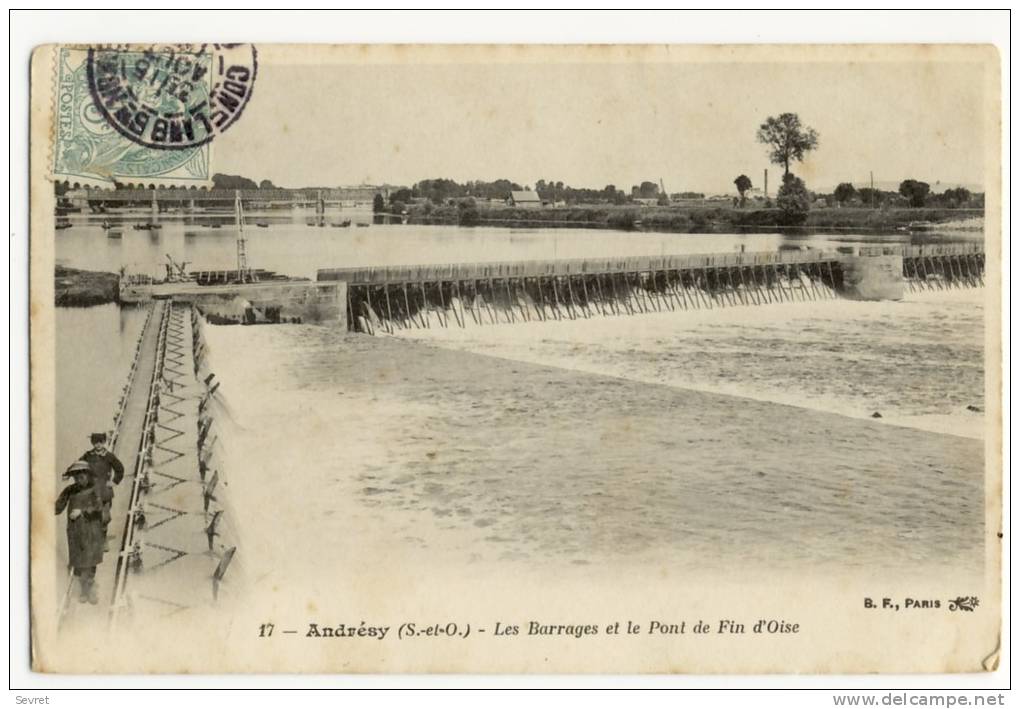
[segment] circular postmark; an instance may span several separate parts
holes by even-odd
[[[233,125],[242,114],[253,90],[257,72],[257,52],[252,44],[184,44],[186,45],[119,46],[88,49],[87,74],[89,90],[95,106],[110,125],[123,136],[143,146],[165,150],[189,149],[206,144]]]

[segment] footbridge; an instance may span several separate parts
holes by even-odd
[[[227,472],[222,464],[217,421],[222,411],[215,374],[207,371],[203,333],[204,319],[194,305],[169,299],[151,302],[111,429],[112,447],[125,466],[125,478],[116,490],[111,515],[109,548],[96,573],[99,602],[94,605],[78,602],[73,576],[67,575],[58,617],[60,631],[90,633],[129,625],[137,616],[149,621],[163,619],[172,621],[191,611],[202,612],[236,592],[236,572],[228,575],[239,542],[223,499]]]

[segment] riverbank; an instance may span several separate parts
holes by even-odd
[[[113,273],[83,270],[57,265],[55,269],[55,305],[59,307],[86,307],[119,302],[119,276]]]
[[[446,224],[470,226],[501,226],[513,228],[542,227],[574,227],[690,233],[719,233],[763,230],[858,231],[881,232],[896,231],[914,222],[946,223],[968,219],[968,230],[982,229],[983,219],[968,211],[937,208],[816,208],[809,211],[804,222],[796,225],[786,224],[780,209],[735,208],[728,206],[682,206],[638,207],[631,205],[610,205],[537,208],[481,205],[467,210],[447,205],[427,211],[424,206],[412,205],[408,215],[408,224]]]

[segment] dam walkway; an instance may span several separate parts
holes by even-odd
[[[69,570],[64,580],[58,622],[61,629],[81,627],[86,629],[103,620],[113,601],[113,592],[118,564],[117,553],[129,507],[131,474],[139,465],[144,452],[140,446],[145,420],[157,367],[157,353],[160,347],[161,325],[165,303],[150,305],[140,334],[108,437],[109,447],[125,466],[125,478],[116,488],[112,504],[109,532],[115,538],[109,544],[103,563],[98,566],[95,581],[101,604],[96,606],[77,603],[77,585]]]
[[[204,345],[201,333],[201,319],[194,307],[171,300],[154,301],[142,331],[114,427],[114,450],[125,465],[125,478],[116,490],[110,530],[116,536],[96,574],[101,603],[94,605],[79,603],[70,578],[60,612],[60,629],[73,626],[78,630],[120,626],[138,616],[149,620],[168,619],[194,608],[208,608],[217,602],[237,547],[220,500],[222,474],[216,463],[215,399],[218,386],[214,375],[204,370]]]
[[[984,279],[984,245],[974,244],[845,247],[835,251],[807,249],[652,257],[473,263],[320,269],[316,281],[346,283],[348,329],[371,333],[411,328],[460,327],[578,319],[604,316],[756,305],[838,298],[897,299],[906,290],[981,286]]]

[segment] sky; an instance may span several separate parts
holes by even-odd
[[[409,185],[426,178],[447,177],[458,181],[506,179],[532,186],[539,178],[594,189],[611,183],[626,191],[643,180],[663,180],[669,192],[732,193],[734,177],[744,172],[761,188],[763,170],[769,169],[771,193],[777,188],[782,168],[768,165],[767,149],[754,139],[758,126],[770,115],[791,111],[820,134],[819,148],[793,169],[812,189],[825,190],[844,180],[863,188],[873,171],[875,182],[889,183],[912,177],[932,183],[982,185],[985,179],[985,77],[980,55],[911,54],[911,61],[841,60],[778,62],[722,52],[694,61],[656,53],[654,61],[631,61],[616,53],[607,61],[590,55],[530,54],[522,48],[510,60],[503,54],[415,55],[412,50],[369,55],[369,61],[355,61],[348,51],[325,61],[311,53],[296,58],[271,48],[260,50],[260,68],[253,95],[241,119],[213,144],[215,170],[289,187],[387,183]]]

